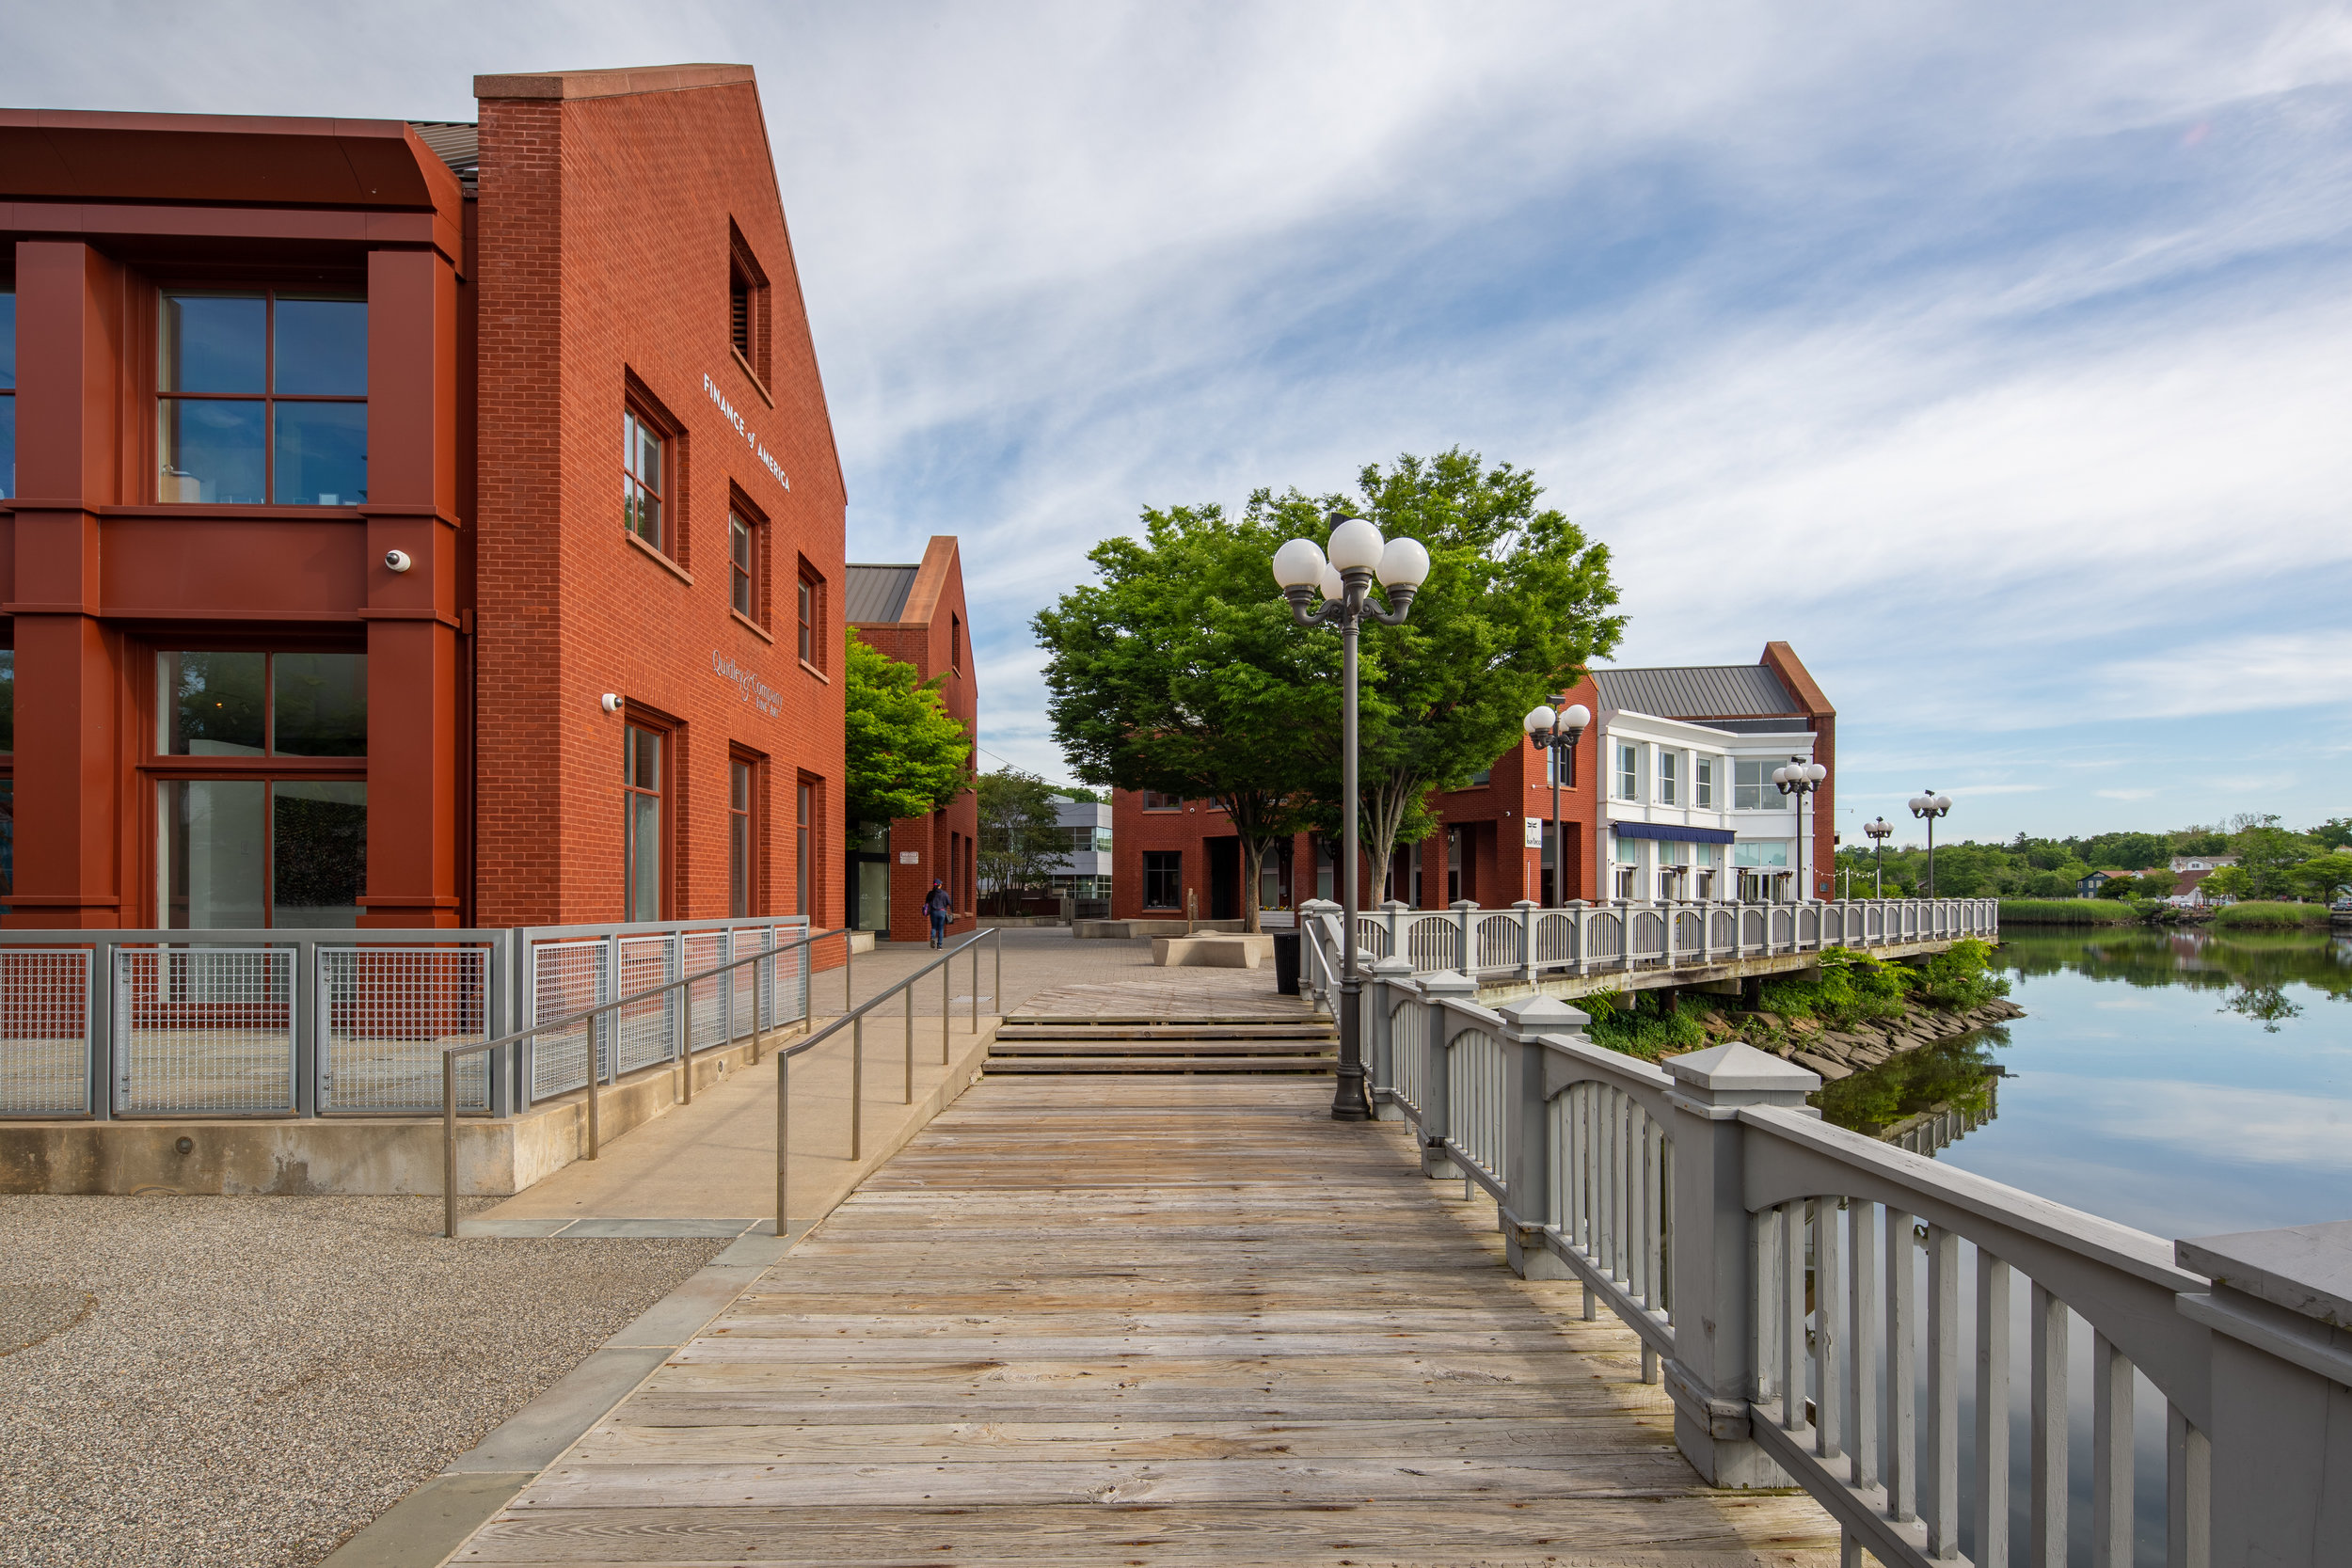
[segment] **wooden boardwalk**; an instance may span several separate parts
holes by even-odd
[[[1640,1382],[1636,1341],[1614,1324],[1581,1323],[1576,1287],[1518,1281],[1503,1266],[1489,1208],[1420,1177],[1401,1128],[1331,1123],[1327,1084],[1306,1080],[987,1079],[937,1119],[756,1286],[523,1492],[452,1560],[462,1563],[1059,1564],[1828,1564],[1836,1555],[1834,1527],[1805,1497],[1709,1493],[1673,1449],[1667,1399]]]

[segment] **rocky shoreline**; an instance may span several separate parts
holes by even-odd
[[[1811,1018],[1784,1018],[1772,1012],[1708,1012],[1700,1022],[1712,1039],[1740,1038],[1808,1069],[1829,1083],[1881,1065],[1901,1053],[2025,1015],[2023,1008],[2006,999],[1996,998],[1978,1007],[1958,1011],[1909,1006],[1898,1016],[1867,1020],[1847,1030],[1833,1029]]]

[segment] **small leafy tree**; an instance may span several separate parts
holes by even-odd
[[[1301,635],[1291,625],[1288,606],[1276,595],[1268,563],[1284,537],[1256,507],[1237,523],[1211,505],[1146,510],[1143,538],[1112,537],[1089,553],[1101,580],[1072,590],[1032,622],[1047,657],[1048,709],[1057,739],[1078,776],[1088,784],[1166,793],[1220,805],[1239,837],[1246,889],[1268,847],[1307,826],[1306,797],[1320,764],[1335,753],[1338,709],[1336,641]],[[1244,895],[1245,930],[1258,930],[1256,897]]]
[[[946,713],[939,689],[943,677],[923,681],[913,665],[888,657],[851,631],[848,634],[845,665],[845,809],[853,835],[898,819],[919,817],[940,809],[971,784],[972,737],[961,722]]]
[[[1058,824],[1055,802],[1061,796],[1040,778],[1008,767],[979,776],[977,783],[978,831],[977,871],[982,886],[1003,896],[1012,890],[1041,885],[1056,870],[1067,867],[1068,846]]]

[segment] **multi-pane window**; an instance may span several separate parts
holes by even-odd
[[[1144,908],[1176,910],[1182,904],[1182,851],[1145,851],[1144,856]]]
[[[1616,770],[1615,790],[1616,798],[1625,800],[1634,800],[1639,799],[1639,748],[1634,744],[1619,743],[1616,748]]]
[[[813,918],[812,859],[812,837],[816,806],[814,784],[803,780],[797,787],[795,913]]]
[[[624,409],[624,528],[658,550],[665,548],[665,487],[667,469],[667,442],[660,431],[634,407]]]
[[[623,796],[624,833],[625,920],[632,922],[662,919],[664,761],[665,736],[657,730],[632,723],[625,728]]]
[[[737,613],[755,621],[756,531],[753,522],[737,511],[729,513],[730,545],[730,583],[731,604]]]
[[[755,847],[754,814],[755,762],[739,757],[730,759],[730,789],[728,817],[730,917],[746,919],[754,912]]]
[[[156,718],[150,766],[157,781],[156,890],[158,924],[168,928],[350,927],[357,924],[366,881],[367,784],[358,774],[367,752],[367,659],[361,654],[232,651],[160,651],[156,656]]]
[[[798,575],[798,653],[801,660],[820,671],[825,667],[825,598],[822,579],[803,562]]]
[[[1788,810],[1788,799],[1780,793],[1770,777],[1775,764],[1769,759],[1736,759],[1733,764],[1733,809],[1738,810]]]
[[[167,503],[357,505],[367,500],[367,304],[362,298],[285,292],[166,291],[161,296],[157,426],[158,499]]]
[[[13,293],[0,292],[0,499],[11,499],[18,494],[16,476],[16,300]]]
[[[768,282],[764,273],[739,230],[731,223],[729,267],[729,343],[756,379],[765,382],[770,376],[769,355]]]
[[[1667,806],[1679,804],[1679,753],[1662,748],[1659,753],[1659,802]]]
[[[1180,811],[1183,805],[1183,798],[1178,795],[1146,789],[1143,793],[1143,811]]]
[[[1694,759],[1694,805],[1702,810],[1714,808],[1715,761],[1710,757],[1699,756]]]

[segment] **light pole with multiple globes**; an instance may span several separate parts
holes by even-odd
[[[1522,724],[1534,746],[1555,753],[1549,769],[1551,776],[1551,817],[1554,876],[1552,903],[1556,907],[1565,903],[1565,834],[1561,818],[1562,770],[1565,768],[1567,787],[1575,787],[1574,765],[1577,742],[1583,729],[1590,723],[1591,714],[1583,705],[1575,705],[1557,712],[1550,705],[1539,705],[1526,715]]]
[[[1863,832],[1874,841],[1874,898],[1883,898],[1883,856],[1884,841],[1896,832],[1894,825],[1888,823],[1883,816],[1864,824]]]
[[[1801,901],[1812,901],[1814,895],[1804,868],[1804,810],[1805,800],[1816,791],[1829,774],[1826,766],[1792,756],[1788,764],[1775,769],[1772,777],[1783,797],[1795,797],[1796,819],[1797,876]]]
[[[1373,1116],[1366,1091],[1360,1028],[1361,975],[1357,962],[1359,873],[1358,646],[1361,621],[1394,626],[1406,621],[1412,599],[1431,569],[1427,549],[1411,538],[1385,539],[1374,523],[1334,511],[1329,516],[1328,554],[1306,538],[1289,540],[1273,555],[1273,572],[1299,627],[1338,627],[1343,638],[1343,919],[1339,1061],[1332,1116],[1337,1120],[1368,1120]],[[1374,609],[1370,590],[1375,576],[1386,590],[1389,610]],[[1324,603],[1311,610],[1318,589]]]
[[[1908,801],[1912,815],[1927,823],[1926,896],[1932,898],[1934,895],[1933,865],[1933,837],[1935,821],[1948,814],[1953,804],[1949,797],[1938,794],[1931,788]]]

